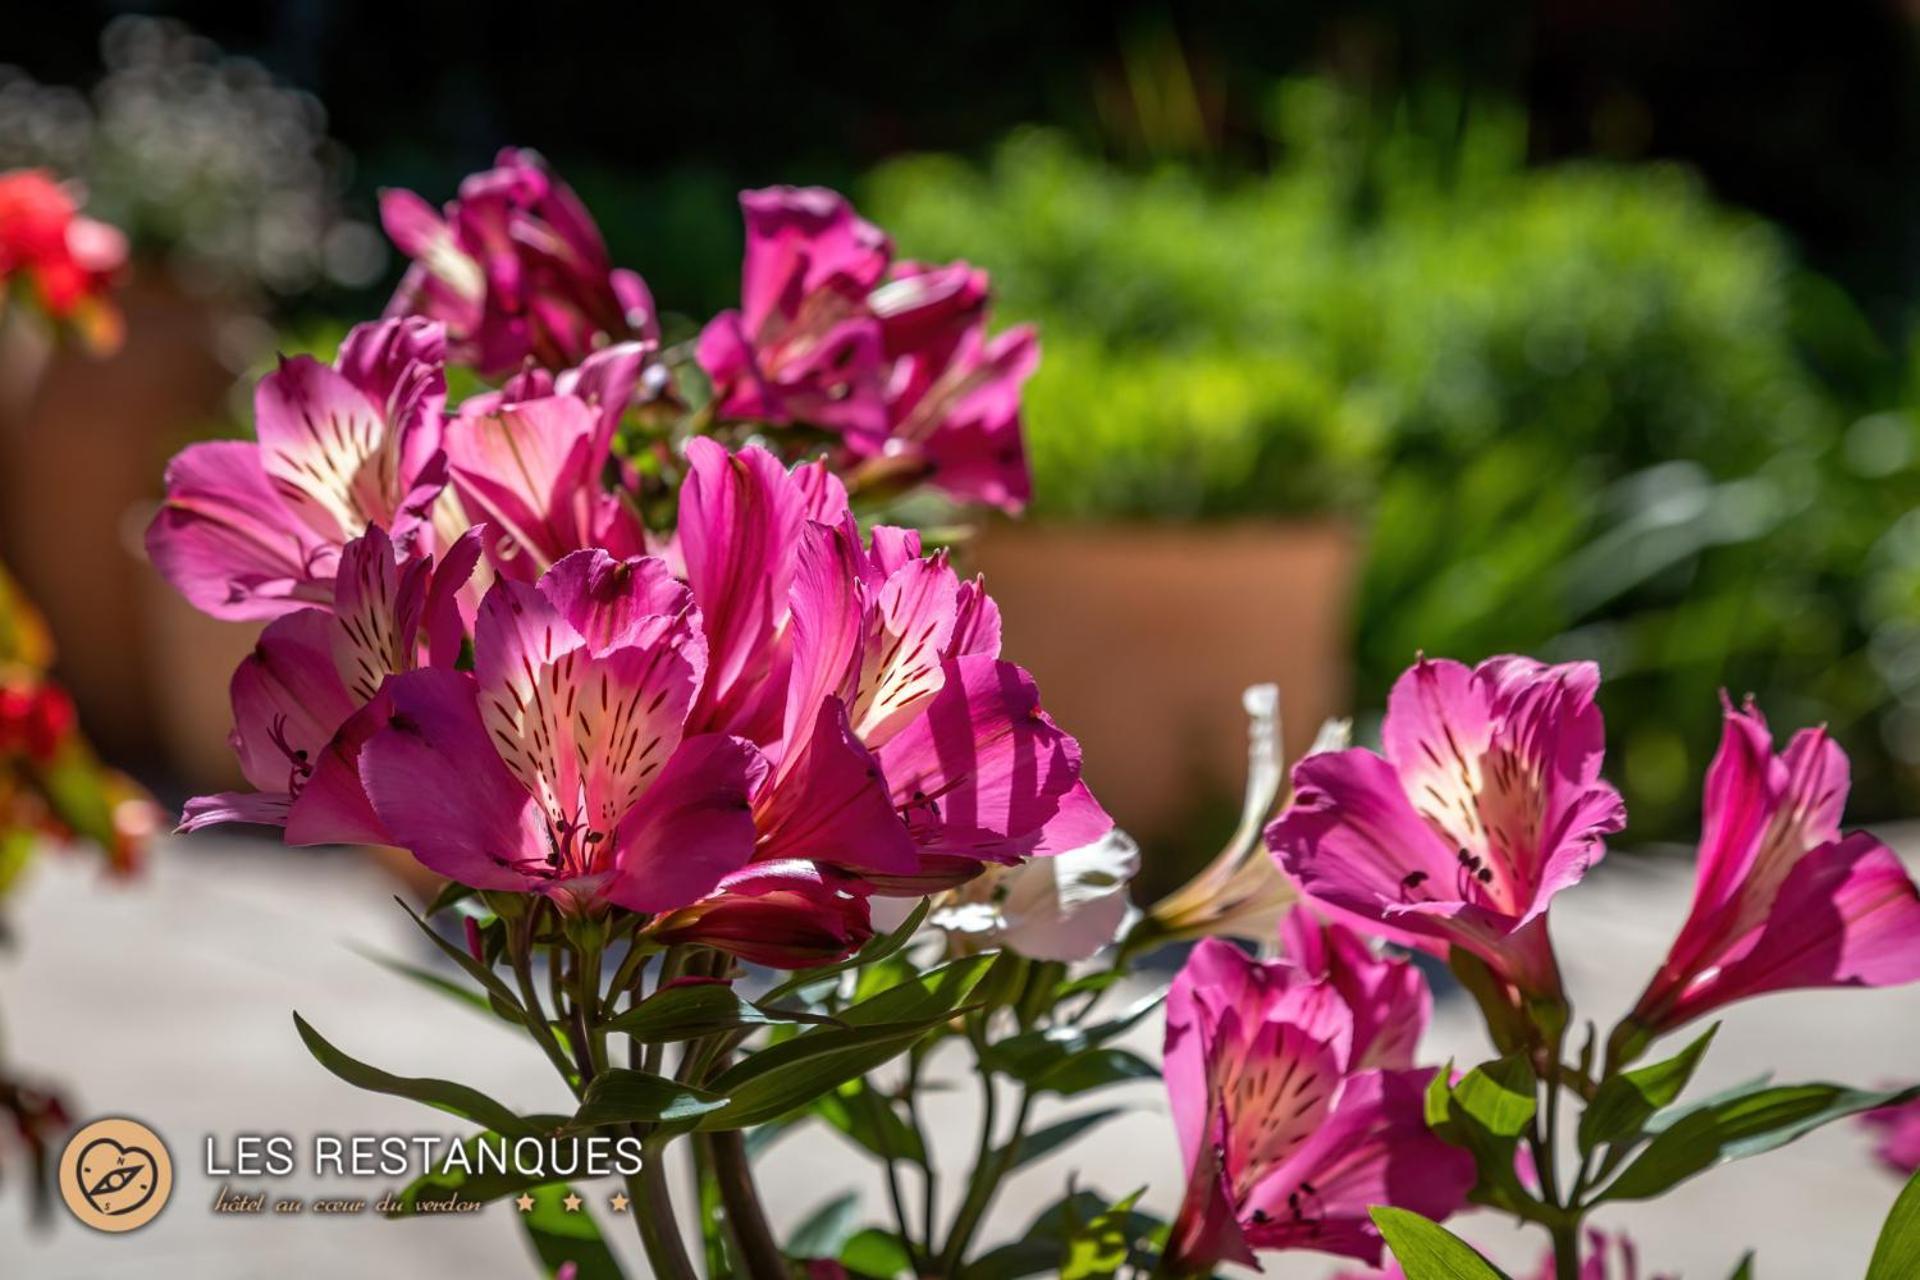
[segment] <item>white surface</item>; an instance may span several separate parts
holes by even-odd
[[[155,1223],[123,1238],[89,1234],[59,1210],[49,1231],[28,1231],[18,1181],[0,1191],[0,1276],[63,1280],[385,1277],[534,1275],[508,1204],[457,1220],[235,1219],[208,1212],[220,1180],[203,1176],[201,1145],[209,1134],[290,1132],[304,1145],[314,1132],[460,1132],[460,1122],[402,1101],[363,1094],[332,1078],[306,1055],[288,1016],[296,1008],[343,1049],[399,1073],[458,1077],[522,1111],[560,1110],[566,1094],[541,1056],[502,1026],[426,994],[353,953],[357,945],[432,963],[432,953],[391,899],[392,882],[356,856],[288,851],[262,842],[223,840],[168,843],[143,883],[103,886],[85,860],[47,860],[11,906],[22,947],[0,958],[0,1011],[12,1060],[67,1082],[80,1117],[123,1113],[151,1123],[171,1144],[177,1184],[173,1202]],[[1859,1276],[1897,1183],[1870,1161],[1865,1136],[1843,1125],[1757,1160],[1715,1170],[1654,1205],[1627,1206],[1600,1221],[1632,1230],[1651,1269],[1722,1280],[1748,1242],[1760,1248],[1758,1274],[1770,1280]],[[1827,1078],[1867,1085],[1920,1073],[1920,990],[1779,996],[1733,1009],[1698,1082],[1706,1089],[1772,1068],[1781,1080]],[[1554,930],[1580,1011],[1607,1026],[1631,1001],[1687,907],[1691,876],[1682,863],[1617,860],[1556,902]],[[1146,1205],[1164,1213],[1177,1202],[1181,1180],[1174,1140],[1157,1086],[1130,1086],[1075,1103],[1075,1111],[1129,1100],[1141,1108],[1008,1181],[984,1238],[1001,1240],[1059,1195],[1069,1177],[1117,1195],[1149,1183]],[[845,1186],[861,1187],[872,1219],[888,1216],[877,1172],[836,1137],[815,1126],[785,1139],[765,1159],[763,1187],[777,1218],[790,1225]],[[944,1198],[957,1199],[973,1143],[975,1088],[961,1079],[934,1097],[929,1119],[950,1173]],[[1463,1001],[1442,1004],[1427,1056],[1476,1061],[1485,1051]],[[1541,1245],[1477,1214],[1455,1227],[1522,1275]],[[1271,1259],[1270,1275],[1316,1277],[1339,1268],[1304,1254]],[[600,1205],[602,1226],[644,1277],[630,1225]],[[232,1180],[310,1194],[340,1182]],[[1158,1019],[1137,1033],[1143,1052],[1154,1053]]]

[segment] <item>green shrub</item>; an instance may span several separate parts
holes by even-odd
[[[1458,135],[1435,141],[1402,120],[1371,121],[1327,85],[1308,81],[1279,94],[1279,164],[1267,175],[1220,182],[1175,168],[1128,173],[1039,130],[1014,134],[982,169],[948,157],[915,157],[882,167],[864,191],[866,209],[914,256],[966,257],[993,272],[1001,320],[1039,323],[1044,354],[1027,403],[1038,519],[1204,519],[1359,510],[1369,530],[1370,557],[1355,624],[1360,706],[1374,706],[1417,649],[1472,658],[1504,650],[1600,658],[1609,676],[1610,770],[1627,789],[1639,832],[1685,832],[1697,779],[1718,738],[1717,690],[1754,691],[1783,728],[1826,719],[1854,753],[1865,807],[1891,805],[1902,756],[1920,757],[1920,534],[1887,532],[1920,494],[1911,420],[1884,414],[1850,426],[1880,404],[1890,361],[1842,301],[1801,275],[1771,227],[1715,203],[1690,174],[1668,166],[1525,168],[1520,122],[1504,111],[1478,112]]]

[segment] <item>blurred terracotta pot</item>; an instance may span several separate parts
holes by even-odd
[[[1328,521],[1218,525],[989,526],[968,551],[1004,615],[1004,655],[1033,672],[1049,713],[1082,743],[1086,779],[1122,827],[1142,839],[1164,838],[1179,848],[1183,825],[1204,805],[1238,797],[1244,781],[1247,730],[1240,694],[1250,683],[1278,683],[1288,760],[1306,750],[1324,718],[1344,713],[1349,695],[1348,616],[1361,543],[1350,525]]]
[[[219,415],[232,376],[215,355],[222,309],[144,277],[119,297],[127,319],[126,343],[112,356],[92,357],[68,345],[53,349],[33,377],[25,360],[0,361],[0,493],[0,553],[47,616],[59,649],[58,670],[76,697],[91,734],[109,755],[125,761],[150,757],[159,746],[155,668],[146,659],[149,637],[142,582],[150,572],[139,560],[136,523],[159,492],[164,462],[176,446]],[[15,346],[31,337],[8,335]]]

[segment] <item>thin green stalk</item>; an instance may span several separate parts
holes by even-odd
[[[979,1148],[965,1197],[948,1234],[936,1274],[947,1276],[957,1275],[975,1235],[1000,1186],[1017,1159],[1031,1111],[1033,1095],[1023,1086],[1011,1133],[996,1150],[994,1136],[997,1120],[997,1100],[991,1073],[980,1060],[986,1051],[984,1031],[977,1023],[969,1028],[969,1038],[974,1046],[983,1092],[983,1113]]]
[[[737,1130],[714,1133],[712,1141],[715,1175],[728,1220],[739,1241],[742,1270],[747,1280],[787,1280],[788,1272],[785,1258],[774,1237],[753,1181],[750,1163],[742,1136]]]
[[[1555,1280],[1580,1280],[1579,1245],[1579,1224],[1576,1218],[1549,1226],[1553,1247]]]
[[[648,1259],[656,1276],[663,1280],[699,1280],[679,1232],[666,1175],[663,1149],[649,1146],[641,1172],[628,1178],[629,1193],[635,1203],[635,1216]]]
[[[533,921],[530,914],[524,922],[509,931],[507,948],[510,962],[523,1003],[523,1019],[530,1033],[577,1097],[582,1088],[574,1082],[574,1070],[553,1034],[532,975],[530,961]]]

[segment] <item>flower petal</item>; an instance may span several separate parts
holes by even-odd
[[[331,598],[322,583],[333,574],[333,553],[323,540],[289,511],[268,481],[255,444],[223,441],[191,445],[173,459],[166,471],[167,497],[147,531],[148,555],[160,574],[201,611],[227,621],[272,618]]]
[[[659,912],[690,905],[714,890],[724,876],[743,867],[754,853],[755,827],[750,797],[764,781],[768,766],[756,747],[742,739],[715,734],[686,739],[673,754],[654,785],[628,810],[613,833],[615,875],[605,890],[607,900],[637,912]]]

